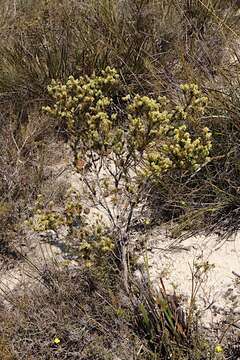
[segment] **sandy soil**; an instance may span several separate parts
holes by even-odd
[[[206,236],[202,235],[191,237],[182,241],[170,239],[162,229],[157,228],[148,236],[145,253],[139,257],[139,262],[144,266],[148,263],[150,277],[155,287],[158,287],[160,276],[164,279],[165,286],[170,293],[174,291],[184,296],[186,302],[190,302],[192,291],[192,286],[199,286],[199,290],[196,297],[196,302],[201,312],[205,325],[210,326],[217,325],[223,318],[237,316],[240,318],[240,232],[233,238],[226,240],[219,239],[216,235]],[[195,277],[193,282],[193,274],[197,272],[196,264],[209,264],[209,270],[199,278]]]
[[[15,266],[8,270],[7,271],[3,269],[0,273],[0,299],[3,303],[8,304],[12,301],[14,292],[21,290],[25,290],[30,288],[37,282],[44,282],[48,271],[48,267],[50,267],[59,264],[64,260],[61,255],[61,251],[58,247],[45,242],[41,242],[40,240],[35,237],[32,241],[31,249],[27,249],[27,253],[28,254],[24,255],[26,248],[22,253],[22,258],[15,262]]]

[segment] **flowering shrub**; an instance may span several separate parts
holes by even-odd
[[[208,161],[211,148],[211,132],[207,127],[201,128],[199,124],[199,120],[203,114],[208,100],[201,92],[195,84],[186,84],[181,86],[183,100],[181,105],[172,105],[169,99],[160,96],[156,99],[146,96],[128,94],[123,97],[124,89],[119,75],[115,69],[108,67],[98,76],[94,74],[90,77],[86,76],[75,79],[71,75],[65,84],[54,80],[49,86],[48,90],[54,101],[53,105],[44,108],[45,112],[58,119],[63,121],[67,130],[69,141],[74,157],[73,163],[76,169],[81,175],[94,206],[99,207],[105,211],[114,229],[117,229],[121,244],[126,243],[127,236],[135,210],[146,200],[145,188],[152,183],[157,183],[163,174],[169,171],[195,171],[204,163]],[[85,250],[89,247],[85,240],[80,247]]]
[[[121,158],[121,164],[125,164],[126,160],[130,163],[141,163],[141,169],[147,170],[145,176],[155,175],[159,176],[163,172],[172,168],[198,169],[208,158],[211,147],[211,133],[208,128],[198,129],[197,124],[198,119],[204,112],[208,97],[203,96],[196,84],[187,84],[180,87],[185,96],[185,106],[175,106],[171,108],[169,100],[165,97],[153,98],[137,95],[132,97],[128,95],[120,99],[121,87],[119,76],[116,70],[107,67],[100,76],[84,77],[75,80],[71,75],[65,85],[53,80],[48,89],[54,100],[54,105],[43,108],[47,113],[59,119],[63,119],[66,124],[71,146],[74,152],[76,167],[79,159],[86,158],[90,151],[102,156]]]

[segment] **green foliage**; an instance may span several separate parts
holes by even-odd
[[[138,305],[135,310],[136,331],[147,340],[152,353],[152,358],[157,360],[160,353],[162,359],[195,359],[213,359],[214,355],[210,343],[198,331],[198,320],[192,303],[188,306],[194,316],[192,324],[188,324],[188,320],[181,306],[181,300],[176,293],[169,295],[166,292],[164,284],[161,278],[158,291],[153,289],[151,283],[140,284],[134,283],[132,290],[136,297],[135,301]]]
[[[115,250],[115,248],[110,229],[105,225],[100,216],[96,217],[93,221],[89,218],[89,209],[82,205],[81,197],[75,192],[70,191],[67,195],[67,197],[64,201],[64,207],[59,208],[55,207],[53,202],[45,204],[43,196],[40,194],[33,210],[33,216],[26,223],[31,229],[37,232],[42,232],[50,230],[53,230],[57,232],[63,228],[67,228],[68,232],[65,236],[68,240],[72,238],[77,238],[77,246],[75,247],[66,241],[66,245],[70,245],[68,250],[78,256],[80,254],[82,259],[87,267],[91,267],[94,263],[95,266]]]
[[[203,115],[207,100],[201,93],[196,85],[191,84],[182,86],[186,99],[184,106],[168,107],[169,100],[160,97],[156,100],[147,96],[136,95],[132,99],[129,94],[121,99],[128,104],[121,103],[121,108],[117,107],[116,98],[121,87],[118,74],[115,70],[108,67],[102,72],[101,76],[83,77],[75,80],[71,75],[65,85],[54,80],[48,89],[54,100],[54,107],[45,107],[44,110],[51,115],[66,122],[70,143],[74,153],[76,166],[77,159],[87,156],[89,151],[93,151],[102,156],[112,156],[121,159],[120,163],[125,164],[127,159],[130,164],[138,162],[147,176],[155,174],[159,175],[170,168],[180,167],[198,169],[203,162],[207,161],[211,147],[211,132],[206,127],[199,132],[197,124],[199,117]]]
[[[64,123],[74,158],[73,163],[77,171],[81,173],[87,182],[89,195],[94,202],[98,202],[101,208],[105,209],[113,227],[113,232],[117,228],[121,229],[122,237],[127,235],[131,223],[134,209],[147,198],[144,189],[153,183],[158,183],[165,172],[182,171],[196,171],[201,165],[209,160],[209,153],[212,145],[211,140],[211,131],[206,127],[202,129],[198,122],[204,112],[207,102],[207,97],[203,96],[196,85],[188,84],[181,86],[184,96],[182,105],[174,105],[165,97],[152,98],[147,96],[134,95],[128,94],[123,96],[123,89],[119,75],[115,69],[108,67],[98,77],[94,74],[90,77],[86,76],[75,79],[71,75],[66,83],[53,80],[48,90],[54,101],[53,105],[44,107],[44,111]],[[80,249],[86,252],[91,249],[89,243],[83,240]],[[116,215],[115,209],[122,212],[120,216]],[[104,199],[110,197],[112,205]],[[123,208],[122,199],[126,202]]]

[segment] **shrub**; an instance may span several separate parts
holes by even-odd
[[[127,288],[127,246],[129,233],[134,215],[146,202],[148,192],[152,185],[157,183],[166,172],[186,172],[197,171],[202,164],[209,160],[209,154],[211,147],[211,131],[206,127],[202,129],[197,120],[203,115],[207,100],[201,93],[196,85],[192,84],[181,86],[184,96],[182,105],[173,105],[166,97],[160,97],[156,99],[145,96],[127,94],[124,97],[119,76],[115,69],[108,67],[98,76],[84,77],[75,80],[71,75],[65,84],[53,80],[48,89],[54,100],[53,107],[48,106],[43,109],[52,116],[64,122],[73,156],[73,163],[76,169],[81,175],[91,202],[107,214],[110,230],[117,240],[116,247],[120,253],[125,275],[125,284]],[[113,249],[109,237],[105,238],[101,231],[97,231],[100,236],[94,239],[103,244],[103,248]],[[92,243],[88,244],[88,237],[81,241],[81,251],[92,250]],[[50,215],[50,219],[55,219],[55,215]],[[48,218],[45,222],[50,223]],[[94,238],[92,233],[90,239]]]

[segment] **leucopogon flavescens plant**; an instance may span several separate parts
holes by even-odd
[[[99,75],[85,76],[76,79],[71,75],[65,83],[53,80],[47,89],[53,100],[52,105],[44,107],[44,111],[64,124],[73,156],[73,164],[76,170],[81,176],[82,182],[86,189],[93,206],[99,208],[106,213],[112,233],[118,238],[115,245],[119,250],[124,262],[126,262],[126,248],[128,241],[128,236],[134,214],[146,201],[147,190],[152,183],[156,184],[165,173],[172,171],[183,171],[191,173],[198,170],[204,163],[208,162],[212,145],[211,132],[207,127],[202,127],[200,120],[205,110],[208,100],[201,92],[196,84],[185,84],[180,87],[182,99],[177,106],[165,97],[153,98],[145,95],[131,94],[126,94],[119,75],[116,69],[108,67]],[[110,246],[111,252],[114,247]]]

